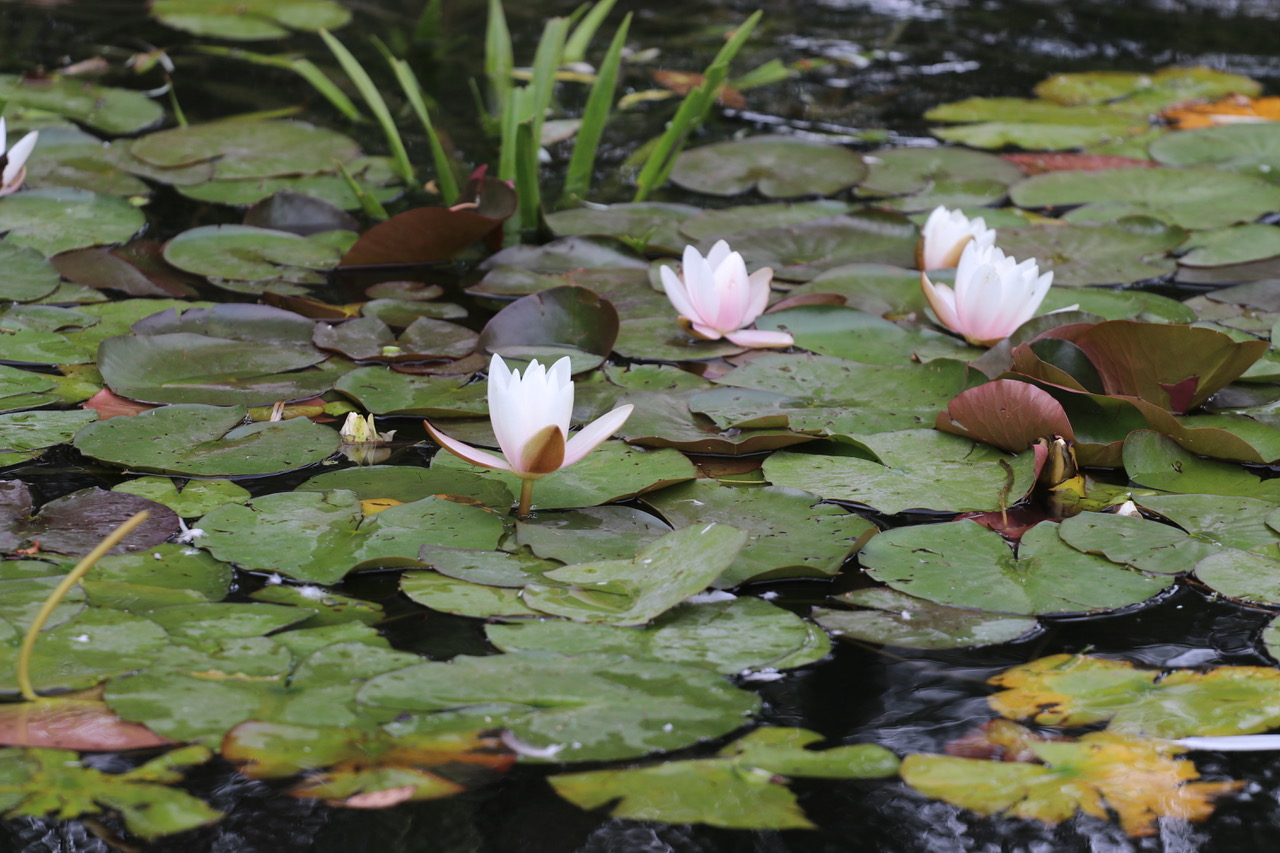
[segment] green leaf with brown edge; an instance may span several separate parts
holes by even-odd
[[[396,736],[383,731],[366,732],[248,720],[228,732],[222,743],[222,757],[239,765],[240,772],[253,779],[279,779],[313,771],[288,791],[294,796],[324,798],[334,805],[368,808],[388,807],[400,802],[430,799],[456,794],[505,772],[514,762],[516,756],[491,732],[464,731]]]
[[[52,814],[64,819],[101,814],[104,809],[120,811],[129,832],[145,840],[198,828],[217,821],[223,814],[174,785],[182,779],[178,768],[202,764],[211,758],[210,750],[197,746],[190,746],[173,751],[125,773],[107,773],[82,765],[75,753],[67,750],[44,749],[0,750],[0,803],[9,814],[39,818]]]
[[[1243,786],[1242,782],[1200,782],[1192,762],[1172,757],[1185,750],[1173,744],[1099,731],[1084,736],[1079,742],[1033,742],[1030,747],[1044,764],[962,758],[953,756],[913,754],[904,758],[900,772],[905,782],[922,793],[986,816],[1001,814],[1057,825],[1073,817],[1078,811],[1105,820],[1116,814],[1124,831],[1133,838],[1156,835],[1160,817],[1200,821],[1212,815],[1214,799]]]
[[[1265,666],[1222,666],[1203,671],[1181,669],[1168,672],[1140,669],[1127,662],[1077,655],[1059,654],[1016,666],[988,680],[1003,691],[988,698],[995,712],[1011,719],[1029,719],[1040,725],[1075,727],[1109,720],[1108,731],[1157,738],[1249,734],[1280,726],[1280,672]]]

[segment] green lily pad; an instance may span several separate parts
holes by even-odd
[[[165,246],[164,257],[167,262],[188,272],[211,277],[249,281],[282,281],[309,283],[316,279],[316,271],[336,267],[342,252],[319,241],[288,232],[242,225],[197,226],[170,240]]]
[[[1146,572],[1158,574],[1180,574],[1190,571],[1201,559],[1219,551],[1217,547],[1194,539],[1174,526],[1141,518],[1105,513],[1085,512],[1063,521],[1059,527],[1059,535],[1064,542],[1085,553],[1100,554],[1110,560]]]
[[[1111,202],[1123,202],[1154,217],[1188,229],[1222,228],[1240,222],[1249,222],[1280,206],[1280,187],[1254,177],[1208,168],[1170,168],[1158,169],[1131,168],[1097,171],[1062,171],[1033,176],[1010,188],[1012,201],[1022,207],[1054,207]]]
[[[900,214],[874,210],[856,210],[851,213],[803,222],[790,226],[760,228],[736,235],[737,245],[749,271],[769,266],[778,280],[801,282],[810,280],[826,270],[851,263],[878,263],[905,266],[913,265],[919,234],[916,226]],[[711,245],[702,245],[702,250],[709,250]]]
[[[418,549],[427,544],[466,548],[494,548],[503,530],[503,520],[489,511],[432,496],[365,516],[358,498],[349,491],[285,492],[255,498],[249,505],[226,504],[199,520],[198,525],[206,534],[198,544],[223,560],[249,568],[281,573],[304,581],[323,584],[335,583],[353,569],[379,566],[418,566]]]
[[[0,74],[0,99],[13,106],[52,112],[109,134],[133,134],[159,122],[164,118],[164,108],[159,102],[150,98],[143,92],[97,85],[82,77],[31,76]]]
[[[38,300],[54,292],[59,284],[58,271],[36,250],[0,241],[0,263],[6,271],[5,278],[0,285],[0,300],[7,302],[30,302]]]
[[[613,204],[602,209],[597,206],[557,211],[546,215],[547,226],[558,236],[606,235],[626,240],[644,240],[644,250],[678,253],[686,242],[679,234],[684,221],[701,213],[700,209],[689,205],[653,202]]]
[[[1280,229],[1274,225],[1252,223],[1214,231],[1195,233],[1186,245],[1191,249],[1177,261],[1180,265],[1195,267],[1209,267],[1239,264],[1280,256]]]
[[[1115,609],[1144,601],[1169,587],[1171,578],[1149,575],[1121,567],[1101,557],[1080,553],[1061,541],[1055,524],[1042,522],[1023,536],[1016,556],[1001,535],[970,521],[899,528],[877,535],[860,553],[867,574],[901,591],[939,604],[991,612],[1032,615],[1051,613],[1072,613]]]
[[[581,460],[540,479],[534,489],[533,506],[539,510],[588,507],[624,499],[659,488],[694,478],[696,474],[694,466],[682,453],[669,449],[649,450],[610,440],[596,447]],[[448,453],[438,452],[432,461],[432,468],[459,469],[478,473],[504,485],[516,495],[520,490],[517,476],[508,472],[480,469]]]
[[[190,518],[205,514],[217,507],[227,503],[245,503],[251,494],[243,488],[228,480],[189,480],[179,489],[173,478],[144,476],[123,482],[114,487],[113,491],[134,494],[167,506],[181,517]]]
[[[613,305],[592,291],[578,287],[556,287],[523,297],[502,309],[486,325],[480,336],[479,345],[484,351],[518,359],[537,355],[536,348],[565,349],[564,355],[570,355],[569,348],[599,357],[592,364],[588,358],[581,365],[575,360],[574,373],[596,366],[612,351],[618,328],[618,314]],[[548,363],[553,359],[543,355],[543,361]]]
[[[37,691],[81,689],[149,665],[168,642],[168,636],[160,626],[150,620],[121,611],[90,608],[71,619],[42,632],[32,654],[30,675],[32,684]],[[22,638],[21,634],[14,633],[0,641],[0,691],[13,694],[18,691],[15,670]]]
[[[238,40],[259,40],[287,37],[290,30],[316,31],[320,29],[336,29],[343,26],[350,20],[351,12],[333,0],[238,0],[234,2],[211,4],[205,0],[153,0],[150,13],[164,24],[201,36]]]
[[[1055,151],[1092,146],[1124,139],[1145,131],[1149,126],[1145,116],[1135,117],[1117,109],[1090,105],[1068,106],[1037,100],[1006,97],[996,98],[977,97],[938,106],[926,112],[925,117],[928,121],[971,122],[965,125],[931,129],[940,138],[977,148],[1001,148],[1009,144],[1030,150]]]
[[[832,357],[785,354],[760,356],[717,381],[722,385],[775,395],[770,401],[763,396],[708,392],[691,397],[688,407],[709,416],[724,429],[758,423],[757,418],[774,417],[794,430],[818,433],[863,435],[932,425],[938,412],[954,397],[982,379],[962,362],[940,358],[923,365],[868,365]],[[803,483],[787,483],[805,489]]]
[[[971,648],[1012,642],[1035,631],[1038,623],[1034,618],[1000,615],[943,606],[890,589],[867,589],[842,594],[838,601],[867,608],[858,611],[815,608],[811,618],[838,638],[847,637],[860,641],[911,648],[934,649]]]
[[[389,363],[433,361],[459,359],[473,352],[477,345],[477,334],[464,326],[426,317],[416,318],[398,337],[387,324],[377,318],[363,317],[332,325],[325,323],[317,324],[313,340],[318,347],[338,352],[354,360]]]
[[[750,538],[730,568],[713,585],[734,586],[748,581],[794,577],[831,577],[839,570],[845,559],[878,530],[874,524],[837,506],[822,503],[817,496],[805,491],[778,487],[733,487],[699,479],[645,495],[642,500],[677,528],[709,521],[730,524],[747,532]]]
[[[9,244],[33,249],[47,256],[91,246],[126,242],[146,224],[144,214],[124,199],[78,189],[57,188],[26,191],[0,199],[0,232],[8,232],[5,239]]]
[[[489,641],[504,652],[513,653],[539,650],[564,654],[609,653],[707,667],[729,675],[751,671],[788,669],[816,662],[829,654],[829,640],[801,618],[756,598],[742,597],[721,601],[679,604],[642,628],[624,630],[606,625],[558,620],[527,621],[508,625],[488,625],[485,630]],[[737,638],[731,644],[724,641],[726,635]]]
[[[465,417],[487,414],[487,383],[469,382],[470,377],[441,376],[418,376],[395,372],[386,367],[360,367],[343,375],[334,386],[336,390],[354,399],[365,411],[380,415],[409,415],[434,419]],[[449,432],[447,425],[443,431]]]
[[[517,522],[517,541],[539,557],[567,563],[579,563],[603,560],[629,559],[650,542],[670,532],[671,528],[655,516],[632,507],[602,506],[563,512],[541,513],[534,519]]]
[[[438,714],[473,705],[534,747],[553,747],[557,761],[614,760],[680,748],[724,734],[744,724],[760,703],[754,694],[734,688],[722,675],[699,667],[599,654],[568,656],[531,652],[481,657],[459,656],[448,662],[430,662],[374,677],[358,692],[361,703],[392,712]]]
[[[682,528],[666,534],[648,544],[632,560],[613,560],[574,564],[546,572],[544,577],[557,585],[533,584],[525,587],[523,598],[526,605],[540,611],[582,622],[595,622],[623,626],[643,625],[705,588],[730,566],[748,539],[746,532],[730,526],[713,522]]]
[[[793,308],[769,313],[756,321],[755,328],[784,330],[792,334],[798,347],[823,355],[833,356],[867,364],[906,364],[940,358],[948,358],[966,360],[978,357],[983,351],[968,346],[958,338],[927,329],[909,330],[889,321],[856,309],[839,306],[819,305]]]
[[[47,450],[57,445],[69,443],[78,430],[97,419],[97,413],[91,410],[70,410],[66,411],[34,411],[0,414],[0,467],[11,465],[37,458]]]
[[[835,747],[819,751],[806,748],[822,739],[820,735],[802,729],[760,728],[722,750],[716,757],[672,762],[641,768],[601,770],[553,776],[548,780],[558,794],[584,809],[593,810],[607,807],[615,818],[672,823],[697,823],[740,829],[793,829],[814,828],[785,784],[784,776],[852,779],[891,776],[897,771],[897,758],[882,747],[870,744]]]
[[[336,163],[345,163],[356,158],[360,152],[357,143],[342,134],[298,121],[286,120],[224,121],[173,128],[148,135],[133,141],[130,150],[134,157],[159,168],[178,168],[214,160],[214,175],[219,180],[240,180],[334,172]]]
[[[765,477],[775,485],[807,488],[827,499],[864,504],[890,515],[909,509],[932,509],[952,511],[994,510],[1017,503],[1031,486],[1033,462],[1029,452],[1014,456],[953,436],[931,430],[908,430],[861,437],[859,443],[879,459],[870,459],[863,455],[827,455],[819,452],[779,451],[764,462]],[[835,445],[842,450],[854,450],[854,445]]]
[[[405,571],[401,579],[401,591],[414,602],[439,612],[485,620],[546,617],[525,604],[518,589],[486,585],[432,572]]]
[[[749,204],[726,208],[703,210],[681,223],[680,234],[688,240],[679,240],[678,247],[689,241],[703,242],[722,238],[735,245],[737,235],[766,227],[785,227],[852,212],[854,206],[848,202],[823,199],[815,201],[781,203]],[[668,253],[678,257],[682,251],[682,247]]]
[[[1280,483],[1272,479],[1260,479],[1257,475],[1234,464],[1203,459],[1181,448],[1170,438],[1148,430],[1139,430],[1130,434],[1124,445],[1124,467],[1130,479],[1139,485],[1185,494],[1206,494],[1258,498],[1280,504]]]
[[[340,489],[352,491],[362,500],[390,498],[406,504],[434,495],[456,495],[472,499],[491,509],[505,513],[515,501],[511,491],[501,483],[472,472],[445,468],[427,469],[417,467],[376,465],[349,468],[325,472],[314,477],[297,487],[296,491],[325,491]]]
[[[97,563],[84,583],[91,598],[96,600],[93,584],[116,584],[188,591],[207,601],[220,601],[229,592],[234,575],[232,568],[203,551],[198,551],[186,545],[162,543],[136,553],[106,556]]]
[[[0,364],[0,412],[10,412],[47,405],[58,400],[56,392],[59,383],[51,376],[32,372]]]
[[[1202,559],[1195,567],[1196,577],[1215,591],[1225,596],[1243,601],[1273,604],[1280,602],[1280,583],[1276,580],[1280,571],[1280,549],[1271,546],[1261,552],[1232,549],[1218,550]]]
[[[939,205],[951,208],[975,208],[998,202],[1007,194],[1008,187],[1025,176],[1015,164],[994,155],[962,148],[945,146],[936,148],[902,148],[881,150],[863,157],[870,167],[868,177],[858,185],[858,193],[864,195],[901,196],[880,202],[903,211],[928,211]]]
[[[1206,671],[1180,670],[1169,672],[1139,669],[1129,662],[1060,653],[1009,669],[989,681],[1004,690],[988,699],[995,711],[1012,719],[1032,719],[1039,725],[1078,726],[1109,720],[1108,731],[1158,738],[1247,734],[1280,726],[1280,673],[1266,666],[1221,666]]]
[[[999,230],[999,246],[1007,254],[1019,259],[1038,258],[1041,272],[1053,270],[1055,285],[1076,285],[1126,283],[1164,276],[1174,271],[1177,262],[1166,254],[1187,239],[1187,231],[1144,218],[1143,220],[1127,220],[1111,225],[1049,225]]]
[[[1280,155],[1280,126],[1271,121],[1253,124],[1235,124],[1193,129],[1165,135],[1150,144],[1149,151],[1152,158],[1164,164],[1179,167],[1208,165],[1220,169],[1250,174],[1273,182],[1277,180],[1271,173]]]
[[[712,144],[684,151],[677,157],[670,179],[684,188],[713,195],[736,195],[755,187],[763,196],[774,198],[807,195],[831,195],[860,181],[867,175],[867,168],[858,154],[844,147],[783,136],[760,136],[747,139]]]
[[[1179,102],[1201,99],[1207,100],[1235,93],[1252,96],[1261,92],[1260,83],[1247,77],[1201,66],[1191,67],[1165,67],[1154,73],[1111,71],[1055,74],[1035,86],[1035,95],[1047,100],[1063,104],[1114,104],[1137,115],[1144,115]]]
[[[124,773],[107,773],[92,767],[83,766],[75,751],[56,749],[10,749],[0,752],[0,803],[10,815],[40,820],[51,814],[66,819],[99,815],[105,810],[118,811],[130,833],[148,841],[212,824],[223,814],[175,785],[182,780],[182,769],[207,762],[213,754],[202,746],[188,746],[167,753]]]
[[[242,407],[222,407],[185,404],[156,408],[131,418],[116,418],[91,424],[78,432],[73,443],[85,455],[140,470],[180,475],[222,477],[249,476],[283,472],[319,462],[336,452],[340,441],[336,431],[301,418],[242,425],[246,410]]]

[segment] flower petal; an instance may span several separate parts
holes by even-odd
[[[599,418],[571,437],[565,447],[563,466],[577,462],[593,449],[620,429],[634,409],[634,405],[626,404],[615,409]]]
[[[442,448],[469,463],[483,467],[510,471],[512,469],[508,462],[500,457],[451,438],[435,429],[429,422],[424,420],[424,425],[431,436]]]
[[[728,333],[725,337],[736,345],[751,348],[784,348],[794,345],[794,340],[789,333],[778,331],[747,329]]]

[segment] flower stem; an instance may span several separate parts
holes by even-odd
[[[95,563],[149,517],[148,511],[140,511],[121,524],[88,553],[63,580],[46,600],[29,627],[23,640],[17,663],[17,679],[22,697],[27,701],[34,701],[39,698],[32,685],[30,678],[30,663],[35,643],[42,628],[56,607],[75,584],[79,582]]]
[[[530,514],[531,501],[533,488],[535,481],[534,479],[521,479],[521,491],[517,513],[517,518],[522,519],[527,519]]]

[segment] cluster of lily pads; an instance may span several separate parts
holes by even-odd
[[[810,827],[786,780],[894,777],[900,759],[877,744],[828,745],[805,729],[754,725],[762,703],[754,688],[828,656],[832,637],[915,648],[961,648],[1018,641],[1057,615],[1102,614],[1158,598],[1187,576],[1223,597],[1280,606],[1280,486],[1268,476],[1280,455],[1280,357],[1273,346],[1280,306],[1265,279],[1280,247],[1267,215],[1280,209],[1280,185],[1260,165],[1280,149],[1280,125],[1234,124],[1154,135],[1147,115],[1180,101],[1249,90],[1249,80],[1196,68],[1147,75],[1054,77],[1012,128],[993,103],[943,105],[933,118],[984,122],[944,132],[973,147],[1071,129],[1069,145],[1124,144],[1124,165],[1098,152],[1027,163],[954,146],[866,151],[796,138],[758,137],[700,146],[679,156],[671,179],[693,193],[764,196],[724,208],[653,201],[557,211],[546,218],[555,240],[497,248],[517,200],[507,184],[478,174],[455,206],[416,207],[363,230],[346,211],[400,193],[392,168],[344,135],[290,119],[224,121],[151,131],[161,108],[135,93],[69,80],[0,79],[13,123],[40,129],[23,190],[0,199],[5,308],[0,314],[0,635],[0,684],[16,696],[21,635],[71,565],[117,524],[143,509],[151,515],[58,606],[34,648],[30,679],[45,699],[3,706],[0,805],[12,814],[120,812],[129,831],[146,839],[216,821],[214,809],[170,784],[216,751],[254,778],[287,780],[293,794],[364,808],[452,795],[521,764],[544,767],[561,797],[625,817],[749,828]],[[1164,678],[1113,662],[1051,658],[1034,672],[1086,669],[1095,681],[1039,685],[1058,704],[991,698],[995,714],[1069,730],[1111,719],[1110,729],[1069,742],[993,725],[977,758],[907,755],[900,773],[913,788],[989,815],[1006,811],[1050,821],[1117,810],[1127,832],[1147,834],[1160,813],[1203,819],[1229,783],[1197,783],[1176,739],[1254,733],[1280,722],[1274,669],[1230,668]],[[390,574],[421,619],[448,614],[484,625],[476,649],[395,648],[381,632],[387,604],[361,595],[362,581]],[[196,226],[161,242],[147,238],[141,200],[169,189],[201,202],[245,208],[242,224]],[[942,206],[984,216],[957,258],[918,261],[927,212]],[[40,463],[69,457],[103,474],[103,486],[42,500]],[[123,775],[106,776],[66,752],[177,747]],[[777,581],[832,581],[830,607],[784,609]],[[1180,302],[1131,284],[1172,275],[1184,281],[1244,282]],[[1159,779],[1151,808],[1124,800],[1117,774],[1140,761]],[[210,24],[180,0],[156,1],[155,12],[191,28]],[[716,752],[670,762],[645,757],[715,741]],[[981,283],[1017,280],[1029,294],[985,296]],[[1243,692],[1255,714],[1223,714],[1219,698]],[[422,419],[451,454],[412,440]],[[1088,794],[1058,798],[1081,766]],[[984,773],[1012,797],[982,799]],[[1092,707],[1119,693],[1138,711]],[[105,144],[82,129],[137,137]],[[627,762],[602,769],[561,768],[574,762]],[[1022,762],[984,760],[1017,747]]]

